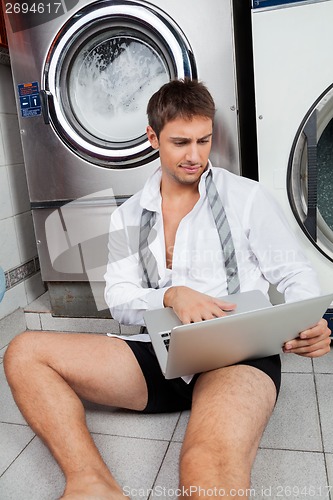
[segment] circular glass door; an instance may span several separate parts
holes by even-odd
[[[89,162],[109,168],[123,168],[141,165],[150,161],[159,154],[150,146],[145,133],[147,121],[146,108],[150,96],[164,84],[174,78],[196,78],[196,69],[191,49],[181,29],[163,12],[146,2],[125,1],[119,2],[98,2],[80,11],[65,25],[57,36],[48,55],[44,75],[44,83],[50,121],[58,135],[72,151]]]
[[[294,214],[301,227],[309,239],[317,249],[329,259],[333,261],[333,199],[332,195],[333,189],[333,85],[321,97],[307,115],[295,139],[288,166],[288,196]]]

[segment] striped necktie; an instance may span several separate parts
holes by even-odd
[[[227,280],[227,289],[229,295],[240,291],[240,287],[237,262],[231,231],[223,205],[212,178],[212,171],[210,170],[205,180],[207,197],[213,214],[221,245],[224,258],[225,268]]]
[[[228,295],[239,292],[240,288],[237,263],[235,251],[230,228],[226,214],[223,205],[212,178],[212,172],[210,169],[205,181],[207,197],[213,214],[221,245],[224,258],[227,282]],[[139,260],[143,270],[142,286],[145,288],[158,288],[158,281],[159,277],[158,272],[157,263],[149,247],[151,232],[156,220],[156,213],[145,209],[143,209],[141,218],[139,244]]]
[[[156,218],[156,212],[153,212],[146,209],[143,209],[141,217],[140,227],[139,248],[139,258],[143,271],[142,286],[145,288],[158,288],[158,280],[159,278],[157,264],[156,260],[149,247],[149,243],[152,235],[152,227],[154,226]]]

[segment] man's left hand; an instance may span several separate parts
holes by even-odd
[[[325,319],[321,319],[315,326],[300,333],[299,337],[286,343],[283,348],[283,352],[288,353],[293,353],[307,357],[319,357],[329,352],[331,341],[330,336],[331,332],[327,325],[327,321]]]

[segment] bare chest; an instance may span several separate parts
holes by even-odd
[[[175,243],[176,234],[182,217],[175,217],[174,218],[170,217],[164,217],[164,234],[165,242],[166,264],[167,268],[172,269],[173,252]]]
[[[166,264],[167,268],[172,269],[173,252],[174,250],[176,235],[180,223],[185,216],[191,211],[197,200],[192,202],[192,203],[182,207],[163,207],[163,214],[164,234],[165,244]]]

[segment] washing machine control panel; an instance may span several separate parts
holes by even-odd
[[[309,3],[313,3],[321,0],[252,0],[252,8],[255,9],[259,9],[276,8],[288,6],[295,4],[302,3],[300,4]]]

